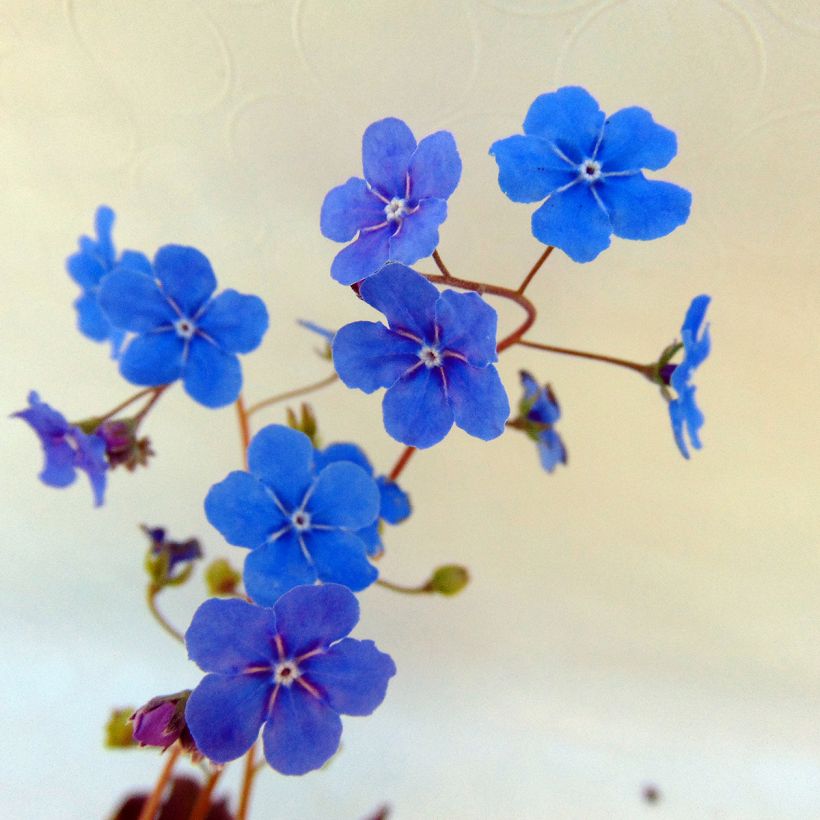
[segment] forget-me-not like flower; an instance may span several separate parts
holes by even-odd
[[[553,427],[560,417],[560,407],[550,386],[541,386],[527,371],[521,371],[520,375],[524,394],[520,404],[523,430],[536,441],[541,465],[547,472],[552,473],[557,465],[567,463],[567,451],[561,438]]]
[[[387,317],[389,328],[380,323],[361,321],[344,326],[336,333],[333,343],[333,360],[337,373],[347,386],[371,393],[380,388],[388,388],[383,401],[384,424],[388,433],[399,442],[420,448],[428,448],[445,438],[454,423],[471,435],[488,441],[502,434],[509,411],[509,401],[494,364],[497,359],[496,341],[497,313],[476,293],[457,293],[450,290],[440,293],[429,281],[400,263],[389,264],[361,285],[360,297]]]
[[[583,88],[571,86],[535,98],[522,127],[525,133],[496,141],[489,150],[498,163],[500,189],[515,202],[544,202],[532,215],[532,232],[541,242],[563,249],[575,262],[589,262],[609,246],[611,233],[625,239],[648,240],[665,236],[688,220],[692,194],[677,185],[645,178],[642,169],[657,170],[666,166],[678,151],[674,132],[654,122],[651,113],[640,107],[625,108],[607,118],[591,95]]]
[[[266,608],[240,600],[210,599],[199,607],[185,636],[189,657],[208,673],[190,695],[186,708],[186,722],[199,751],[216,763],[225,763],[243,755],[255,743],[262,728],[264,755],[271,767],[284,775],[301,775],[321,767],[338,749],[342,728],[340,714],[360,716],[370,715],[383,701],[389,680],[397,671],[394,662],[371,641],[346,637],[360,619],[357,598],[344,586],[329,584],[320,586],[297,586]]]
[[[397,483],[386,476],[380,476],[375,479],[379,490],[380,502],[378,519],[367,527],[357,531],[357,535],[365,542],[368,554],[372,557],[379,555],[385,550],[381,539],[382,522],[392,525],[400,523],[410,516],[412,510],[409,496]],[[370,476],[374,476],[374,469],[368,458],[359,447],[351,443],[335,443],[313,453],[317,471],[329,464],[342,461],[349,461],[362,467]]]
[[[331,276],[343,285],[350,285],[374,274],[389,260],[411,264],[432,254],[439,242],[438,227],[447,217],[447,200],[457,187],[461,173],[461,162],[452,133],[439,131],[422,139],[418,144],[408,126],[397,118],[387,118],[371,124],[364,133],[362,147],[364,178],[352,178],[327,193],[322,206],[320,223],[323,236],[339,242],[348,242],[357,236],[356,240],[337,254],[331,266]]]
[[[295,586],[318,581],[340,583],[358,592],[371,584],[379,574],[368,560],[366,545],[357,532],[375,522],[379,513],[380,497],[376,483],[361,466],[347,461],[328,464],[317,470],[312,443],[304,433],[279,425],[269,425],[255,435],[248,449],[249,472],[235,471],[210,489],[205,501],[206,517],[232,545],[251,548],[244,565],[244,583],[249,596],[260,605],[270,605],[282,594]]]
[[[99,302],[113,326],[135,333],[120,357],[120,372],[129,381],[137,385],[158,386],[182,378],[187,394],[206,407],[219,407],[237,400],[242,384],[241,368],[237,354],[251,352],[259,345],[268,326],[267,310],[259,297],[227,290],[212,298],[217,282],[209,261],[200,251],[189,247],[170,245],[160,248],[154,259],[152,275],[121,265],[105,278],[100,289]]]
[[[98,208],[95,215],[96,239],[84,235],[78,240],[79,250],[66,259],[66,270],[83,291],[74,303],[77,312],[78,328],[86,337],[99,342],[110,340],[113,358],[117,358],[125,336],[125,332],[112,326],[99,305],[98,297],[100,282],[118,263],[150,274],[150,261],[141,253],[125,249],[118,260],[111,233],[115,219],[114,210],[104,205]]]
[[[100,506],[103,502],[108,465],[106,459],[106,445],[104,439],[96,434],[87,434],[78,427],[69,423],[63,415],[41,400],[36,391],[31,391],[28,396],[29,408],[11,415],[26,421],[39,437],[45,457],[45,463],[39,477],[44,484],[54,487],[64,487],[73,483],[78,469],[87,474],[93,491],[95,506]]]

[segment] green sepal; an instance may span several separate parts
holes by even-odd
[[[205,581],[210,595],[217,596],[223,596],[236,595],[241,578],[240,573],[236,571],[226,559],[218,558],[211,562],[205,570]]]
[[[129,719],[135,710],[132,708],[113,709],[105,727],[104,747],[112,749],[117,749],[134,747],[137,745],[133,738],[132,724]]]

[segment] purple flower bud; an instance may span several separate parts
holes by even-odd
[[[160,698],[155,698],[136,711],[131,717],[134,724],[133,737],[142,746],[157,746],[166,749],[178,739],[180,734],[180,728],[175,718],[177,707],[174,702]]]
[[[100,425],[96,432],[105,442],[107,459],[112,469],[123,464],[131,472],[139,466],[146,466],[150,456],[154,455],[148,438],[137,438],[134,422],[130,419],[107,421]]]
[[[678,365],[669,363],[662,366],[659,371],[658,375],[664,385],[669,386],[671,383],[671,377],[675,370],[677,369]]]

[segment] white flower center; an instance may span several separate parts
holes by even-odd
[[[174,322],[174,327],[177,334],[182,338],[187,340],[193,337],[196,331],[196,325],[189,319],[185,317],[181,317]]]
[[[300,510],[293,514],[291,521],[297,532],[303,532],[310,529],[311,521],[311,517],[307,512]]]
[[[277,684],[282,684],[289,687],[301,674],[301,673],[296,663],[292,661],[284,661],[276,665],[274,672],[274,682]]]
[[[398,198],[394,198],[383,208],[388,222],[397,221],[401,220],[408,212],[406,200]]]
[[[587,182],[593,182],[600,178],[601,174],[601,163],[595,160],[589,159],[585,159],[578,167],[579,175]]]
[[[424,345],[419,349],[418,356],[427,368],[438,367],[442,365],[442,357],[438,348],[430,345]]]

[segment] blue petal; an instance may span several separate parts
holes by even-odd
[[[419,274],[400,263],[393,263],[386,266],[361,286],[361,297],[369,304],[384,314],[388,320],[391,329],[406,331],[423,340],[432,341],[435,334],[435,306],[439,296],[439,290]]]
[[[331,266],[331,275],[333,279],[344,285],[351,285],[374,274],[389,260],[389,242],[392,230],[386,225],[381,228],[361,233],[357,240],[340,251],[336,256]]]
[[[415,201],[425,198],[447,199],[455,190],[461,177],[462,165],[453,134],[447,131],[439,131],[424,138],[420,141],[410,160],[408,171],[411,183],[410,192],[410,200]]]
[[[274,542],[267,543],[248,554],[245,561],[243,577],[246,592],[256,603],[266,607],[273,606],[282,595],[297,586],[314,584],[318,576],[316,569],[306,556],[294,532],[290,531]]]
[[[396,667],[390,656],[378,650],[373,641],[347,638],[330,648],[327,652],[307,660],[302,667],[308,680],[319,685],[330,706],[341,714],[361,716],[370,715],[384,700],[389,679],[396,673]]]
[[[373,226],[385,222],[385,203],[372,193],[364,179],[350,178],[347,182],[333,189],[326,195],[321,209],[320,228],[323,235],[337,242],[349,242],[361,228]]]
[[[541,95],[532,103],[523,125],[525,134],[543,137],[553,143],[576,164],[591,156],[604,123],[604,114],[593,97],[584,88],[568,86],[551,93]]]
[[[237,674],[252,666],[263,666],[277,659],[273,641],[277,628],[277,620],[273,611],[238,599],[223,599],[211,598],[199,606],[185,635],[188,655],[203,671],[230,675]]]
[[[86,290],[96,287],[107,271],[100,259],[91,253],[77,252],[68,257],[66,261],[66,268],[69,274],[79,286]]]
[[[377,521],[367,527],[357,530],[355,534],[364,544],[367,555],[372,558],[381,555],[384,551],[379,530],[379,522]]]
[[[587,184],[579,183],[563,192],[554,194],[532,214],[532,230],[535,237],[545,244],[557,246],[576,262],[590,262],[609,246],[612,229],[609,217],[597,203]]]
[[[102,437],[95,435],[87,435],[77,427],[73,434],[76,442],[77,450],[75,457],[75,466],[87,473],[92,489],[95,506],[102,506],[106,484],[108,465],[106,458],[106,443]]]
[[[288,686],[280,685],[273,706],[270,718],[265,724],[263,731],[264,754],[270,766],[281,774],[290,775],[301,775],[321,767],[338,750],[342,729],[341,719],[338,714],[322,700],[309,693],[298,682]]]
[[[319,529],[312,529],[305,534],[305,543],[314,563],[319,580],[344,585],[357,593],[373,583],[378,576],[378,571],[367,559],[365,544],[353,533],[336,529],[325,530]]]
[[[441,199],[425,199],[420,202],[414,212],[402,219],[398,231],[391,236],[389,243],[389,260],[407,264],[411,264],[432,254],[439,242],[438,226],[447,218],[447,203]]]
[[[42,441],[45,460],[43,468],[39,475],[39,479],[48,486],[57,487],[64,487],[70,485],[76,479],[76,472],[74,464],[75,458],[75,451],[67,440],[63,439],[47,443]]]
[[[184,384],[186,392],[199,403],[210,408],[222,407],[235,401],[239,395],[242,385],[241,366],[238,359],[234,354],[225,352],[220,348],[200,337],[195,336],[190,340],[187,359],[184,368]]]
[[[702,294],[697,297],[691,302],[681,329],[682,340],[685,354],[684,359],[680,366],[673,372],[671,381],[673,388],[678,389],[678,378],[688,378],[692,371],[698,367],[709,355],[711,344],[708,324],[703,328],[703,332],[698,336],[706,311],[711,300],[708,295]],[[676,377],[680,370],[682,375]]]
[[[70,485],[76,477],[74,465],[75,451],[65,437],[72,430],[63,415],[41,400],[36,391],[31,391],[28,396],[29,408],[12,414],[12,417],[21,418],[32,428],[40,440],[45,458],[45,463],[39,477],[47,486],[62,487]]]
[[[74,305],[78,315],[78,328],[82,334],[91,339],[99,342],[107,340],[111,332],[111,326],[100,307],[96,294],[86,292],[75,300]]]
[[[104,278],[100,286],[99,297],[100,305],[113,326],[138,333],[144,333],[165,326],[169,326],[176,320],[177,316],[157,285],[155,279],[136,271],[123,268],[117,268]]]
[[[676,185],[666,182],[646,179],[642,173],[632,175],[606,178],[605,184],[598,186],[599,193],[608,210],[615,235],[627,239],[649,240],[665,236],[688,220],[691,204],[691,193]]]
[[[453,411],[448,402],[442,379],[441,368],[430,368],[421,366],[401,379],[388,389],[383,400],[384,423],[387,433],[400,442],[422,449],[432,446],[440,441],[446,436],[453,424]]]
[[[348,588],[337,584],[326,584],[319,586],[301,586],[293,589],[281,597],[274,606],[278,631],[284,642],[286,656],[294,658],[320,647],[326,647],[348,635],[359,621],[359,605],[355,596]]]
[[[362,528],[374,522],[378,516],[380,500],[377,484],[366,471],[357,465],[349,462],[336,462],[325,467],[319,474],[306,505],[308,511],[314,524],[354,530]]]
[[[383,475],[377,479],[380,495],[380,506],[379,517],[391,525],[395,525],[406,519],[411,513],[412,509],[409,496],[399,485]]]
[[[219,347],[229,353],[249,353],[258,347],[268,327],[268,314],[264,303],[258,296],[241,294],[231,288],[223,292],[210,302],[197,324],[198,328],[216,341]]]
[[[452,405],[456,425],[469,434],[484,440],[494,439],[504,432],[505,424],[510,412],[509,402],[501,380],[495,367],[491,365],[484,368],[477,368],[456,359],[447,359],[445,368],[449,398]]]
[[[520,371],[522,386],[524,390],[524,399],[530,406],[526,413],[526,417],[530,420],[545,424],[553,424],[560,419],[560,408],[550,389],[543,387],[526,371]]]
[[[150,261],[143,253],[130,250],[124,250],[121,255],[118,263],[118,267],[127,268],[151,276],[153,275],[153,269]]]
[[[260,546],[271,536],[283,528],[288,522],[258,479],[246,472],[234,471],[221,482],[211,486],[204,503],[207,520],[221,533],[228,543],[253,549]]]
[[[684,457],[689,459],[689,453],[686,443],[686,432],[692,444],[696,449],[700,449],[701,443],[699,436],[699,432],[704,422],[704,417],[695,401],[696,390],[690,384],[682,389],[677,398],[669,403],[670,418],[677,446]]]
[[[335,332],[308,320],[297,320],[298,324],[310,331],[325,338],[328,342],[332,342]]]
[[[120,372],[124,378],[137,385],[155,386],[171,382],[178,378],[181,372],[184,348],[184,342],[173,330],[152,333],[132,339],[120,360]]]
[[[639,107],[631,107],[620,110],[606,120],[603,139],[596,159],[601,162],[603,172],[629,170],[645,168],[655,170],[665,167],[677,153],[677,140],[674,132],[654,122],[651,112]]]
[[[358,388],[369,394],[382,387],[389,387],[418,362],[419,343],[387,330],[381,323],[358,321],[342,327],[335,335],[332,347],[334,368],[341,379],[349,388]]]
[[[565,447],[559,435],[554,430],[544,430],[539,434],[539,438],[537,446],[541,465],[547,472],[552,473],[557,465],[567,463],[567,456]]]
[[[497,360],[496,340],[497,322],[497,313],[478,293],[459,293],[449,290],[444,292],[436,305],[436,318],[440,333],[439,341],[443,349],[460,353],[469,363],[478,367],[482,367]]]
[[[387,199],[405,198],[407,171],[411,157],[416,148],[416,141],[408,126],[402,121],[396,118],[386,118],[370,125],[364,133],[362,143],[362,153],[364,176],[371,186]]]
[[[95,215],[95,230],[97,235],[96,252],[106,264],[109,267],[113,265],[115,256],[115,250],[112,238],[112,231],[115,220],[115,212],[108,206],[102,205],[97,208]]]
[[[578,171],[557,156],[548,141],[536,136],[517,135],[495,142],[488,152],[495,157],[499,170],[498,183],[505,196],[516,202],[531,202],[540,201],[557,189],[566,185],[578,176]]]
[[[362,449],[351,443],[335,443],[330,445],[322,450],[317,450],[314,455],[315,464],[317,472],[332,463],[343,461],[351,462],[359,466],[366,471],[369,475],[373,475],[373,468]]]
[[[248,450],[248,459],[250,471],[272,491],[287,510],[291,511],[300,505],[306,493],[314,480],[313,447],[309,438],[303,433],[281,425],[269,425],[258,432],[253,439]]]
[[[194,739],[198,750],[215,763],[225,763],[240,757],[252,746],[267,715],[268,705],[272,690],[270,674],[228,676],[209,674],[200,683],[191,694],[186,705],[185,713],[186,723]]]
[[[193,317],[205,303],[216,288],[216,278],[208,258],[195,248],[175,245],[166,245],[158,250],[154,259],[155,274],[160,281],[165,295],[175,303],[183,315]]]

